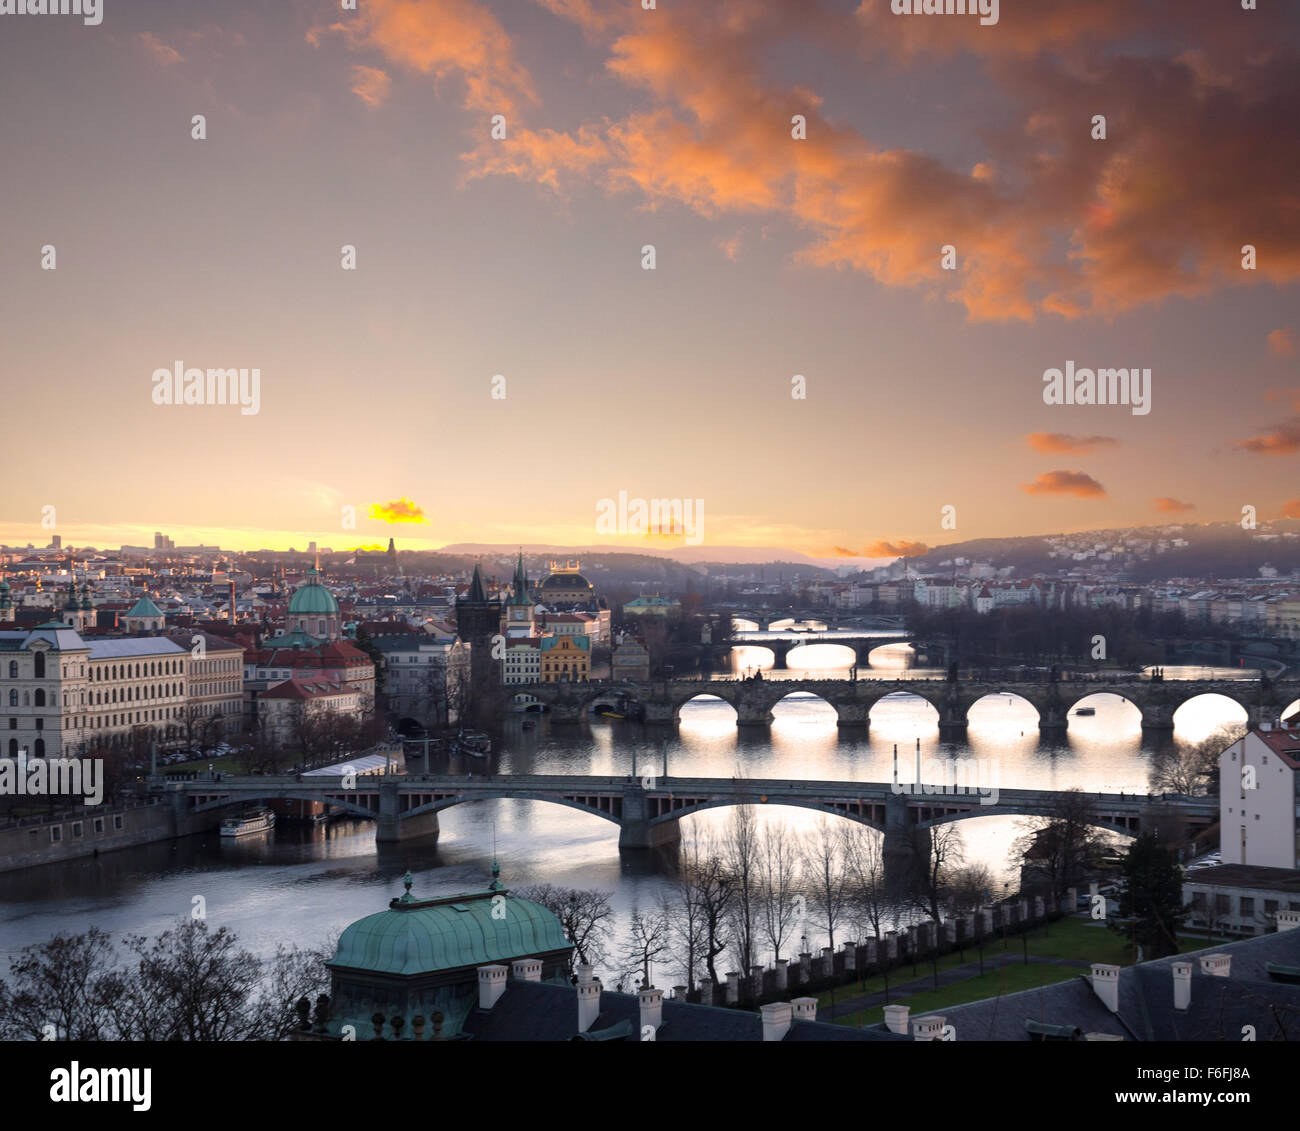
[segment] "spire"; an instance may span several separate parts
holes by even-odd
[[[466,602],[484,603],[488,601],[482,576],[480,564],[476,562],[474,568],[470,585],[466,598]]]
[[[528,584],[523,561],[521,547],[518,554],[513,583],[513,592],[510,603],[514,605],[526,605],[530,603],[528,596]]]

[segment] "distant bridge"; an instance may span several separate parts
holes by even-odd
[[[869,667],[869,655],[875,649],[888,645],[914,643],[914,638],[906,632],[873,632],[869,630],[838,630],[821,632],[781,632],[777,634],[744,631],[733,633],[730,643],[735,646],[768,648],[774,655],[774,670],[786,670],[788,653],[797,648],[818,644],[836,644],[853,650],[856,665],[863,668]]]
[[[1158,680],[1147,678],[1109,679],[1082,678],[1053,680],[1002,675],[967,679],[859,680],[839,679],[766,680],[762,679],[664,680],[647,682],[601,681],[508,685],[503,689],[510,695],[525,694],[550,711],[557,722],[578,722],[595,705],[631,700],[644,706],[646,722],[667,724],[679,721],[681,706],[700,696],[714,696],[729,702],[736,711],[738,725],[765,725],[773,721],[772,707],[793,693],[802,692],[818,696],[835,709],[840,727],[868,727],[871,710],[886,696],[903,693],[920,696],[937,709],[941,734],[958,736],[967,728],[970,709],[984,697],[1014,693],[1036,707],[1041,731],[1066,731],[1070,714],[1083,699],[1099,693],[1117,694],[1139,708],[1143,730],[1172,730],[1175,711],[1190,699],[1206,694],[1224,695],[1244,708],[1252,726],[1276,718],[1300,696],[1300,680],[1269,681],[1256,679]]]
[[[892,783],[667,777],[647,772],[625,777],[550,775],[512,775],[470,778],[448,775],[357,777],[354,788],[344,788],[342,780],[323,780],[318,776],[252,776],[167,784],[179,816],[274,800],[313,800],[377,822],[376,838],[381,843],[437,834],[437,813],[454,806],[493,798],[551,802],[586,812],[620,826],[620,848],[648,848],[677,842],[681,818],[710,809],[742,804],[794,806],[846,818],[886,834],[886,851],[906,851],[912,833],[953,821],[990,816],[1052,816],[1065,792],[1016,788],[978,792],[973,776],[991,764],[958,759],[947,784],[920,787],[905,781],[896,789]],[[1086,794],[1099,827],[1135,836],[1144,812],[1160,800],[1143,794]],[[1208,825],[1218,818],[1218,798],[1177,798],[1168,802],[1193,824]],[[997,786],[996,780],[978,783]]]

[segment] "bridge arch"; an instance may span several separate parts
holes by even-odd
[[[1248,723],[1250,716],[1249,707],[1234,696],[1222,691],[1208,691],[1192,695],[1180,701],[1173,709],[1170,716],[1175,729],[1196,734],[1209,734],[1222,727]]]
[[[1021,805],[997,805],[995,806],[978,806],[962,811],[952,811],[924,820],[917,821],[912,827],[920,829],[931,828],[963,820],[1005,816],[1020,816],[1043,817],[1043,810]],[[1101,820],[1091,822],[1092,827],[1103,829],[1129,837],[1137,837],[1139,829],[1138,825],[1140,818],[1134,814],[1129,820],[1133,823],[1131,828],[1117,823]],[[944,803],[942,798],[936,798],[935,807],[943,809]]]
[[[937,726],[944,714],[944,707],[942,700],[935,702],[939,697],[937,693],[926,694],[921,691],[896,687],[871,700],[867,712],[870,723],[874,728],[888,720],[891,714],[906,708],[910,700],[917,699],[928,705],[934,712],[933,724]],[[882,705],[886,708],[883,713],[879,709]]]
[[[965,714],[968,722],[997,721],[994,705],[1004,702],[1003,696],[1010,696],[1012,704],[1022,704],[1028,707],[1034,712],[1036,719],[1042,721],[1042,708],[1033,699],[1010,687],[1000,687],[996,689],[991,689],[965,703]],[[980,707],[979,716],[985,716],[972,719],[971,712]],[[1002,713],[1014,713],[1004,708]]]
[[[241,792],[237,795],[196,804],[188,812],[195,813],[207,812],[238,805],[265,804],[272,801],[287,800],[297,800],[322,803],[359,817],[377,819],[379,815],[378,810],[369,808],[360,802],[346,800],[313,792],[279,788],[269,784],[264,792],[256,793]],[[361,794],[378,793],[377,786],[372,791],[361,785],[356,791]]]
[[[787,797],[769,804],[761,795],[756,797],[735,797],[719,798],[687,804],[650,818],[648,824],[653,827],[668,824],[708,810],[746,805],[762,808],[799,808],[831,816],[840,817],[870,828],[882,834],[886,831],[883,813],[884,804],[868,802],[859,803],[864,812],[852,812],[845,809],[811,800]],[[873,815],[875,810],[881,811],[878,818]]]
[[[559,805],[581,811],[620,825],[622,820],[620,796],[609,796],[601,799],[610,803],[607,808],[573,799],[540,793],[495,791],[475,792],[471,794],[450,796],[404,810],[399,812],[399,820],[416,817],[428,813],[436,813],[460,805],[489,800],[524,800]]]

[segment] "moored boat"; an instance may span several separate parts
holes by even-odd
[[[275,813],[267,807],[257,807],[243,812],[235,816],[223,819],[220,828],[220,836],[235,838],[264,832],[273,828],[275,824]]]

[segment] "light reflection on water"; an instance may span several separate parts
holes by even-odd
[[[376,849],[370,824],[356,820],[304,831],[283,824],[265,838],[223,845],[215,834],[0,876],[0,958],[60,930],[83,930],[92,923],[114,932],[156,932],[190,912],[195,895],[203,895],[212,925],[229,925],[249,947],[268,952],[280,941],[314,942],[377,910],[400,891],[400,875],[411,868],[417,894],[449,894],[485,887],[495,842],[507,885],[537,882],[612,890],[621,933],[634,906],[649,907],[666,882],[652,861],[619,855],[616,825],[566,807],[528,801],[488,801],[443,812],[439,839]],[[1143,741],[1137,708],[1111,692],[1088,697],[1094,717],[1071,716],[1066,735],[1040,739],[1034,707],[1014,695],[991,696],[973,706],[965,743],[940,742],[935,709],[914,695],[892,695],[875,706],[869,734],[837,728],[834,709],[819,699],[794,694],[777,705],[769,731],[738,732],[733,709],[719,698],[699,698],[684,706],[679,727],[666,732],[623,721],[596,719],[577,727],[554,726],[545,718],[531,731],[508,723],[493,756],[496,772],[630,775],[635,755],[639,772],[661,772],[665,753],[670,775],[889,781],[896,744],[905,767],[920,749],[923,758],[972,757],[997,760],[999,786],[1148,792],[1153,741]],[[1006,854],[1021,828],[1017,817],[991,817],[961,822],[968,861],[985,861],[999,878],[1011,879]],[[1175,716],[1174,742],[1196,742],[1224,723],[1245,719],[1244,710],[1222,697],[1206,696],[1188,702]],[[764,805],[759,817],[805,831],[821,818],[808,810]],[[728,810],[718,809],[684,819],[683,828],[723,828]],[[457,772],[481,772],[478,765],[464,765]]]

